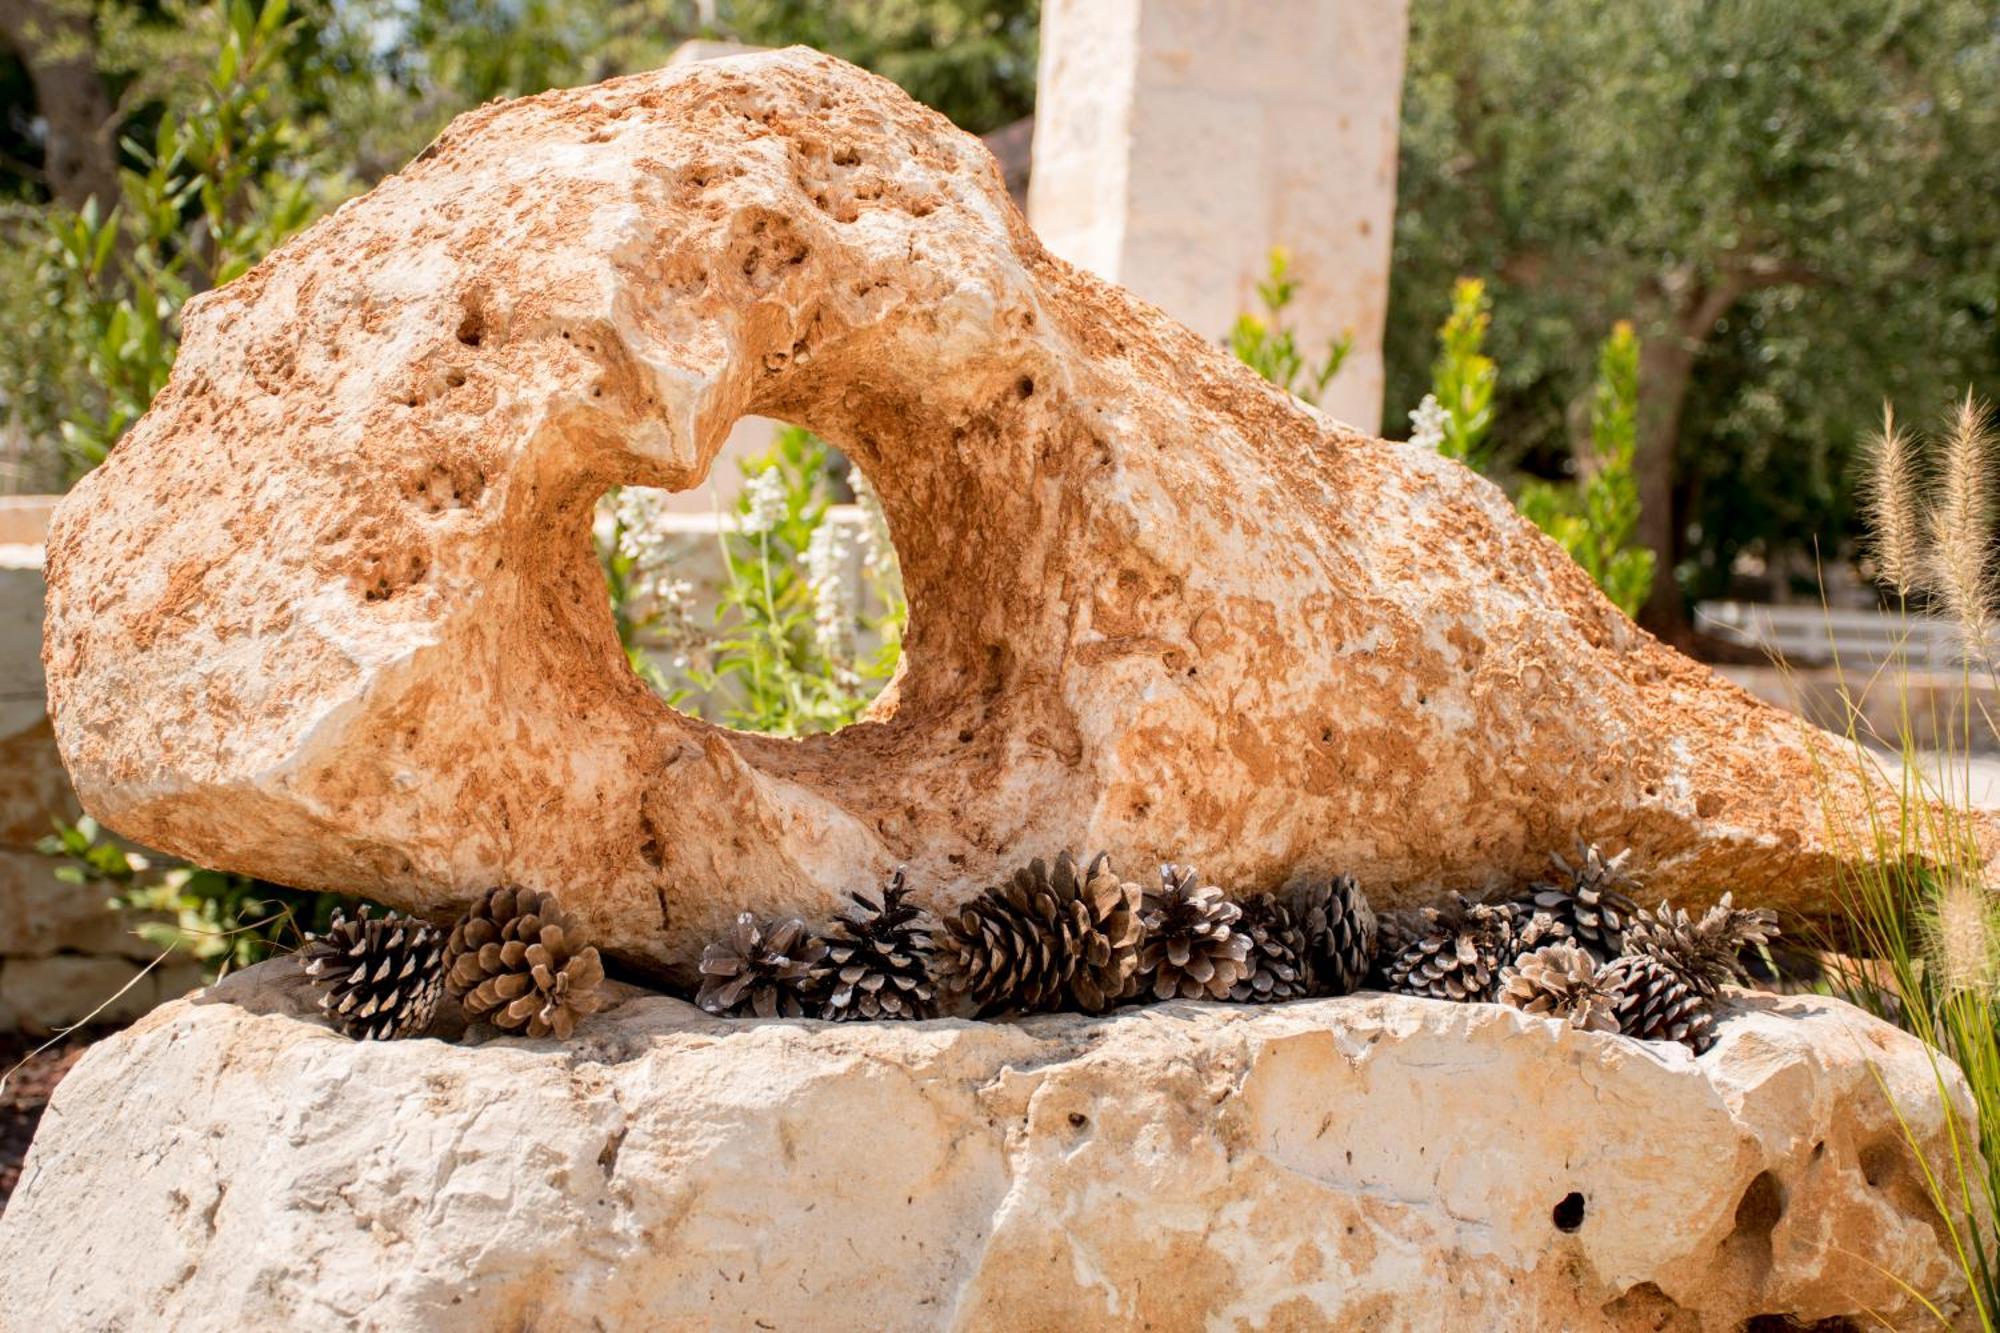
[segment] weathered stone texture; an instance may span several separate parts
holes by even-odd
[[[574,1042],[351,1043],[309,1018],[287,961],[254,968],[93,1048],[60,1087],[0,1226],[5,1328],[799,1330],[1353,1328],[1731,1329],[1760,1312],[1811,1320],[1872,1309],[1897,1322],[1917,1311],[1890,1275],[1949,1305],[1957,1283],[1873,1063],[1934,1161],[1946,1160],[1936,1081],[1917,1042],[1835,1001],[1739,997],[1708,1056],[1567,1029],[1508,1009],[1371,995],[1269,1008],[1174,1004],[1095,1020],[1065,1015],[1012,1024],[725,1023],[661,996],[632,998],[584,1025]]]
[[[498,879],[556,890],[616,956],[686,970],[701,946],[739,909],[820,911],[901,861],[936,903],[958,900],[1032,853],[1107,848],[1133,873],[1171,856],[1247,893],[1307,874],[1349,869],[1385,904],[1533,872],[1577,834],[1633,847],[1659,892],[1811,906],[1838,867],[1809,750],[1832,741],[1639,633],[1490,483],[1435,455],[1350,434],[1270,388],[1211,344],[1043,251],[1013,208],[984,149],[887,83],[822,56],[796,51],[699,64],[482,108],[461,118],[407,170],[293,240],[241,280],[191,302],[175,378],[123,444],[63,502],[51,540],[48,671],[58,735],[84,804],[127,837],[206,863],[442,914]],[[796,420],[846,447],[882,494],[912,602],[904,666],[863,724],[802,742],[739,735],[675,714],[624,667],[586,535],[591,505],[613,483],[692,487],[744,413]],[[1832,800],[1852,811],[1878,789],[1836,774]]]

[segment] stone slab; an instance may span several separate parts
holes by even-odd
[[[1729,1329],[1760,1313],[1808,1321],[1875,1309],[1894,1322],[1913,1310],[1889,1274],[1949,1307],[1959,1290],[1885,1087],[1928,1152],[1944,1152],[1934,1070],[1916,1041],[1834,1000],[1736,996],[1709,1054],[1580,1032],[1499,1007],[1369,995],[1267,1008],[1176,1003],[1103,1017],[875,1025],[718,1021],[677,1000],[629,991],[566,1045],[551,1041],[351,1043],[312,1019],[290,961],[255,967],[94,1047],[60,1087],[0,1227],[0,1326],[139,1329],[609,1330],[1442,1328]],[[1965,1087],[1947,1065],[1944,1082],[1963,1108]]]

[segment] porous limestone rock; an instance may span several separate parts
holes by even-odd
[[[1177,1003],[1100,1018],[1053,1016],[1012,1024],[717,1021],[676,1000],[632,993],[565,1043],[520,1041],[353,1043],[311,1017],[290,962],[256,968],[94,1047],[60,1086],[0,1226],[5,1328],[493,1330],[1071,1330],[1561,1328],[1732,1329],[1753,1315],[1915,1314],[1897,1279],[1948,1306],[1957,1279],[1874,1065],[1933,1161],[1946,1160],[1937,1082],[1918,1042],[1834,1000],[1737,997],[1709,1055],[1573,1030],[1511,1010],[1372,994],[1268,1008]],[[1963,1081],[1946,1065],[1950,1093],[1969,1115]]]
[[[191,301],[173,380],[114,454],[64,499],[50,541],[47,677],[61,747],[85,806],[126,837],[209,864],[441,915],[497,880],[556,890],[612,955],[686,975],[701,946],[739,910],[822,912],[901,861],[933,904],[956,901],[1032,855],[1108,849],[1132,875],[1171,856],[1244,893],[1330,870],[1354,871],[1382,905],[1534,872],[1577,834],[1633,846],[1658,892],[1812,907],[1849,852],[1830,839],[1811,747],[1838,744],[1640,633],[1490,482],[1430,452],[1361,437],[1271,388],[1213,344],[1044,252],[1011,204],[987,151],[885,82],[823,55],[790,51],[680,67],[480,108],[461,117],[407,169],[294,239],[241,279]],[[911,601],[903,667],[862,724],[802,741],[742,735],[675,713],[625,667],[587,535],[592,504],[614,484],[696,487],[733,422],[751,412],[808,425],[848,450],[882,495]],[[1832,767],[1830,798],[1849,815],[1886,791]]]

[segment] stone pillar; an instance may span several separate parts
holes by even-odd
[[[1289,313],[1303,345],[1316,349],[1344,329],[1354,332],[1354,352],[1320,404],[1333,416],[1372,433],[1381,427],[1382,355],[1408,0],[1044,0],[1029,218],[1043,240],[1057,254],[1129,288],[1203,335],[1220,338],[1240,311],[1252,309],[1270,248],[1288,247],[1301,290]]]

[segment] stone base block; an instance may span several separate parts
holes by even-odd
[[[137,924],[154,918],[147,914],[117,910],[108,905],[113,890],[105,884],[74,884],[58,877],[59,860],[31,851],[0,848],[0,958],[70,953],[125,957],[143,961],[153,957],[160,951],[133,933]]]
[[[147,971],[145,962],[114,955],[58,954],[45,957],[8,957],[0,960],[0,1031],[16,1030],[31,1034],[42,1034],[83,1022],[111,1024],[131,1022],[162,1003],[201,985],[202,971],[197,963],[179,956]],[[118,918],[106,913],[107,922]]]
[[[1758,1314],[1810,1321],[1872,1309],[1894,1322],[1915,1308],[1900,1282],[1949,1307],[1958,1284],[1891,1095],[1926,1153],[1944,1153],[1938,1082],[1919,1044],[1833,1000],[1739,997],[1708,1055],[1569,1030],[1510,1010],[1370,995],[1268,1008],[1175,1004],[1091,1018],[863,1025],[715,1021],[677,1000],[632,992],[571,1041],[352,1043],[309,1018],[294,964],[269,963],[161,1010],[92,1050],[59,1088],[0,1229],[10,1328],[739,1329],[1732,1328]]]

